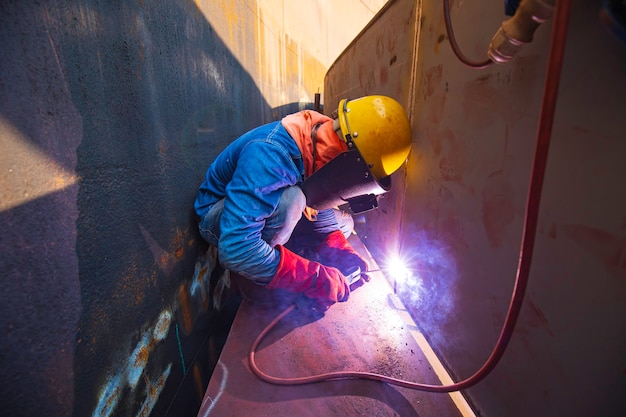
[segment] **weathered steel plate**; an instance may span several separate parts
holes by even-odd
[[[312,318],[300,310],[295,310],[285,317],[262,342],[256,354],[257,364],[264,372],[277,377],[301,377],[327,372],[348,370],[374,372],[398,378],[432,384],[440,383],[411,334],[409,326],[402,319],[393,300],[392,289],[382,273],[373,273],[371,281],[353,291],[348,301],[334,305],[319,319]],[[248,364],[248,353],[251,345],[263,328],[284,310],[244,300],[238,312],[217,366],[207,389],[199,416],[287,416],[291,417],[322,416],[461,416],[448,395],[415,391],[374,381],[358,380],[332,381],[300,386],[278,386],[261,381],[251,371]],[[359,239],[354,237],[350,240],[357,249],[365,251]]]

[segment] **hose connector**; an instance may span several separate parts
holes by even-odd
[[[513,17],[503,22],[501,26],[492,39],[488,51],[488,55],[491,60],[497,63],[505,63],[511,60],[522,48],[526,44],[531,42],[536,29],[553,15],[555,7],[555,0],[522,0]]]

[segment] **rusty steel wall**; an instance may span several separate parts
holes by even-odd
[[[432,345],[457,379],[470,377],[488,359],[502,327],[515,280],[530,173],[540,113],[553,21],[539,26],[533,39],[512,62],[477,71],[462,64],[452,51],[446,31],[442,2],[435,0],[396,0],[358,37],[330,68],[325,81],[326,103],[335,102],[341,97],[380,93],[397,97],[410,110],[413,133],[413,148],[401,179],[395,181],[393,194],[385,197],[378,211],[364,215],[356,225],[378,262],[398,250],[416,266],[412,279],[398,290]],[[518,417],[579,416],[598,415],[614,417],[626,414],[622,393],[626,389],[625,360],[626,271],[624,260],[624,216],[626,200],[621,183],[626,174],[622,156],[626,150],[621,119],[626,110],[624,74],[626,44],[604,27],[599,15],[602,1],[573,2],[541,207],[530,281],[525,302],[510,345],[499,365],[482,383],[466,391],[481,415]],[[474,61],[484,61],[490,40],[506,17],[503,5],[484,0],[475,2],[451,1],[451,18],[460,49]],[[408,15],[416,22],[417,43],[397,42]],[[392,77],[384,72],[412,59],[415,71],[404,68]],[[389,45],[397,45],[396,53],[389,53]]]
[[[354,99],[364,95],[375,94],[387,95],[397,100],[410,112],[417,49],[416,42],[420,9],[419,2],[409,2],[389,1],[363,31],[342,53],[329,69],[325,77],[324,99],[327,114],[335,109],[342,98]],[[405,200],[404,196],[406,169],[403,167],[392,175],[392,190],[380,197],[378,209],[355,217],[357,232],[368,248],[380,258],[387,248],[394,247],[399,244],[396,233],[380,232],[400,229],[402,206]]]
[[[242,66],[253,78],[257,87],[271,107],[286,111],[298,110],[314,102],[315,93],[323,93],[325,72],[336,57],[381,7],[387,0],[350,1],[336,2],[325,0],[312,0],[301,2],[282,0],[246,0],[224,1],[203,0],[196,2],[199,9]]]
[[[377,2],[341,2],[355,6],[352,33],[336,24],[338,17],[329,17],[330,2],[323,0],[306,3],[318,11],[316,21],[308,8],[295,9],[294,2],[244,1],[111,2],[50,0],[44,1],[3,1],[0,7],[0,222],[2,229],[0,240],[3,303],[0,307],[0,387],[0,408],[6,416],[196,415],[238,301],[228,296],[228,275],[216,266],[216,253],[201,243],[192,211],[196,190],[213,158],[233,139],[250,128],[303,107],[311,107],[329,62],[329,40],[342,49],[374,13],[363,5]],[[308,22],[308,32],[293,33],[299,22]]]

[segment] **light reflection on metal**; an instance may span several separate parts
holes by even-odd
[[[0,212],[5,211],[36,199],[64,189],[76,183],[78,179],[74,173],[67,170],[37,147],[29,143],[29,139],[22,134],[14,125],[0,115],[0,166],[3,170],[0,180]]]
[[[422,231],[412,231],[406,230],[401,250],[392,252],[381,261],[382,268],[394,288],[394,292],[411,311],[419,316],[419,320],[422,324],[441,322],[454,309],[457,292],[458,272],[452,247],[438,237]]]
[[[232,54],[255,82],[265,101],[273,108],[292,103],[313,103],[315,93],[324,83],[324,74],[333,61],[384,4],[387,0],[368,0],[367,5],[357,1],[343,2],[318,1],[300,2],[286,2],[282,0],[258,0],[252,3],[245,0],[222,1],[196,0],[195,5]],[[215,80],[218,89],[222,90],[228,78],[210,58],[202,57],[202,65],[199,69],[207,79]],[[333,14],[323,12],[332,2]],[[327,42],[322,34],[332,35],[332,42]],[[302,24],[303,16],[308,24]]]
[[[393,279],[393,286],[394,294],[397,294],[397,290],[398,284],[402,285],[409,281],[409,278],[413,275],[411,270],[407,267],[405,261],[398,255],[392,255],[389,259],[384,268],[387,270],[387,274]]]

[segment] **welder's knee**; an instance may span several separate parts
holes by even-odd
[[[291,186],[284,190],[279,201],[278,207],[277,211],[282,210],[286,211],[287,216],[291,217],[296,218],[296,222],[299,220],[303,211],[306,206],[306,198],[300,187],[296,186]]]
[[[306,205],[306,198],[301,189],[297,186],[293,186],[285,189],[280,198],[276,210],[271,217],[266,220],[265,227],[262,234],[262,238],[272,246],[279,245],[284,245],[289,239],[296,225],[300,219],[303,211]]]

